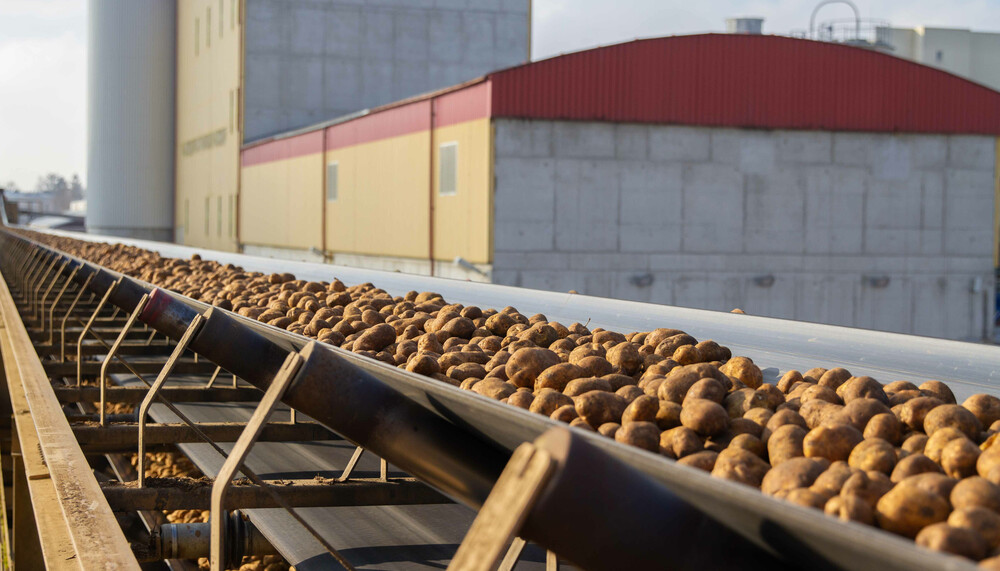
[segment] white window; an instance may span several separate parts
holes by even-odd
[[[439,150],[439,166],[438,179],[439,195],[444,196],[452,196],[457,194],[457,142],[449,142],[440,145]]]
[[[335,201],[338,199],[339,189],[338,170],[339,172],[339,163],[335,162],[327,164],[326,183],[326,197],[327,201]]]

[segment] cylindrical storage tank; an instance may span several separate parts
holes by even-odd
[[[176,42],[176,2],[172,0],[89,0],[88,29],[89,44],[88,65],[88,167],[86,228],[93,233],[168,241],[173,239]]]

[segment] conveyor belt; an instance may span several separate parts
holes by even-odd
[[[440,569],[447,565],[472,522],[476,512],[459,504],[439,505],[320,508],[299,509],[300,513],[334,545],[356,568],[388,570]],[[354,445],[342,440],[317,443],[258,443],[248,459],[248,466],[260,476],[269,479],[310,478],[317,475],[328,478],[337,477],[347,464],[355,449]],[[301,532],[301,527],[283,509],[246,510],[258,527],[298,571],[330,569],[335,563],[322,546],[310,536]],[[250,405],[181,404],[180,409],[193,420],[245,422],[253,411]],[[223,459],[207,445],[185,444],[178,446],[202,471],[211,476],[216,475]],[[544,569],[544,551],[532,544],[522,555],[518,570]],[[378,477],[378,459],[367,453],[354,470],[359,477]],[[154,405],[151,414],[158,422],[177,422],[177,417],[162,405]],[[142,386],[135,377],[119,376],[114,379],[124,385]],[[283,407],[275,414],[279,420],[288,418],[287,407]],[[180,377],[177,381],[178,386],[198,384]],[[390,476],[406,475],[391,467]],[[233,445],[224,442],[222,446],[228,452]]]
[[[533,291],[346,268],[268,260],[199,250],[204,256],[244,266],[250,270],[291,272],[304,279],[329,279],[335,276],[349,283],[370,281],[395,294],[412,289],[437,291],[451,301],[486,307],[512,305],[527,313],[542,312],[552,319],[568,322],[590,320],[590,325],[619,330],[645,330],[659,326],[682,328],[700,338],[713,338],[739,353],[754,358],[772,379],[785,369],[840,365],[857,374],[868,374],[884,382],[901,378],[912,380],[935,378],[949,382],[960,399],[974,392],[998,393],[1000,348],[762,318]],[[814,511],[774,501],[746,488],[714,479],[665,459],[583,432],[580,436],[657,480],[715,518],[794,561],[825,562],[841,568],[971,568],[968,562],[916,549],[912,543],[869,527],[837,522]],[[556,422],[387,366],[348,354],[343,358],[434,412],[508,450],[522,442],[533,439]],[[241,318],[247,327],[283,343],[301,344],[285,332]],[[130,240],[136,245],[159,250],[165,255],[186,256],[196,250]]]

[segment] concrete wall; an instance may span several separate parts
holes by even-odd
[[[174,198],[174,238],[178,243],[227,251],[237,250],[237,214],[240,138],[239,104],[241,28],[237,1],[189,0],[177,4],[177,65],[176,178]]]
[[[529,57],[529,0],[365,0],[256,0],[246,3],[245,84],[246,141],[319,122],[362,109],[385,104],[428,91],[456,84],[496,69],[526,62]]]
[[[992,312],[995,139],[988,137],[743,130],[601,123],[495,120],[495,283],[726,311],[739,307],[752,314],[961,339],[979,339],[991,333],[987,313]]]

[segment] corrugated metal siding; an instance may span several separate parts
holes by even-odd
[[[642,40],[565,55],[492,73],[492,116],[506,117],[660,123],[778,129],[806,129],[899,132],[1000,134],[1000,93],[942,71],[879,52],[834,44],[774,36],[708,34]]]

